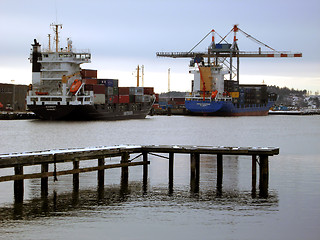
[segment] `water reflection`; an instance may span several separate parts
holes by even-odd
[[[95,209],[101,207],[112,207],[113,214],[124,214],[119,206],[126,204],[133,208],[144,206],[145,207],[158,207],[160,206],[169,207],[183,206],[189,208],[228,210],[245,209],[250,210],[269,211],[273,211],[277,210],[278,204],[278,194],[272,191],[267,199],[257,198],[252,198],[250,191],[227,190],[223,190],[223,195],[220,189],[216,189],[200,188],[197,182],[195,188],[191,187],[194,191],[189,192],[184,189],[177,188],[173,191],[170,191],[165,187],[154,186],[156,187],[144,186],[143,182],[134,182],[122,181],[119,185],[99,186],[95,189],[80,190],[76,188],[71,192],[67,193],[59,194],[55,191],[49,195],[41,195],[41,197],[32,199],[23,203],[15,203],[11,206],[4,207],[0,208],[0,224],[10,220],[30,220],[43,217],[64,216],[80,216],[85,212],[89,212],[96,213]],[[109,214],[103,210],[100,214]],[[143,191],[147,188],[149,188],[147,192]]]

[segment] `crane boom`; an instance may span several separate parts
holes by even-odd
[[[302,57],[302,53],[293,53],[285,51],[279,51],[275,52],[269,51],[249,51],[251,52],[241,51],[236,52],[232,51],[226,52],[217,51],[213,53],[203,52],[157,52],[156,55],[158,57],[162,57],[181,58],[185,58],[206,57],[220,57],[224,58],[229,57],[243,57],[247,58],[254,57],[276,57],[274,58],[280,57],[278,58],[287,57]]]
[[[220,43],[215,43],[214,33],[217,33],[213,30],[206,34],[207,35],[188,52],[157,52],[155,56],[159,57],[182,58],[191,58],[190,67],[194,67],[194,63],[200,63],[204,66],[209,66],[222,64],[222,65],[226,66],[230,74],[230,81],[236,77],[237,82],[239,82],[239,58],[288,58],[303,57],[301,52],[294,53],[287,51],[277,51],[260,41],[250,35],[239,28],[238,25],[234,25],[231,31],[223,38],[218,34],[221,39]],[[261,45],[268,48],[273,51],[261,51],[261,47],[258,51],[240,51],[237,43],[238,41],[236,34],[239,30],[242,33],[248,38]],[[193,52],[194,48],[198,46],[210,33],[212,31],[212,39],[211,43],[206,51],[200,52]],[[226,41],[226,37],[232,32],[234,32],[233,42],[231,44]],[[236,68],[233,64],[233,58],[236,58]],[[211,58],[213,60],[211,63]],[[207,59],[206,61],[203,59]],[[224,63],[227,62],[228,64]]]

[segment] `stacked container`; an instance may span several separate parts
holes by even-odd
[[[268,99],[267,90],[267,86],[265,85],[240,85],[240,102],[242,102],[245,104],[263,104],[267,103]]]
[[[90,78],[88,79],[92,78],[96,79],[97,77],[97,70],[86,69],[82,69],[80,73],[81,73],[82,79],[83,79]]]
[[[152,101],[152,95],[154,95],[154,87],[119,87],[119,83],[118,79],[97,79],[97,70],[83,69],[81,72],[82,78],[82,82],[85,83],[84,88],[85,91],[93,91],[94,95],[94,104],[115,104],[144,103]]]

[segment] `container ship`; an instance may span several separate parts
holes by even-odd
[[[110,120],[141,119],[146,117],[152,107],[155,99],[153,87],[119,87],[119,81],[116,79],[101,79],[97,78],[97,70],[89,69],[81,69],[80,64],[91,62],[91,54],[89,50],[78,51],[73,49],[71,40],[67,38],[67,47],[63,48],[59,48],[59,30],[63,26],[60,24],[51,24],[55,35],[55,51],[51,51],[51,38],[49,33],[49,40],[48,49],[41,50],[41,46],[35,38],[30,55],[30,61],[32,64],[32,83],[29,87],[28,94],[26,100],[28,109],[36,114],[40,119],[47,120]]]
[[[274,104],[277,98],[276,93],[268,93],[266,84],[239,84],[239,57],[266,57],[270,58],[277,57],[302,57],[302,53],[297,53],[293,54],[289,52],[277,51],[253,37],[234,25],[231,31],[225,37],[221,37],[221,42],[215,43],[215,30],[210,31],[193,49],[187,52],[158,52],[156,56],[161,57],[184,58],[191,58],[189,67],[191,68],[189,72],[193,74],[194,78],[192,81],[192,92],[185,97],[185,107],[191,114],[196,115],[229,116],[259,116],[268,115],[269,110]],[[261,52],[261,46],[257,52],[252,51],[248,52],[244,51],[240,51],[237,42],[237,32],[241,32],[248,38],[272,50],[272,51]],[[193,52],[192,50],[204,40],[211,32],[212,40],[206,52]],[[227,43],[226,38],[232,31],[234,34],[233,43]],[[234,62],[233,58],[237,59]]]

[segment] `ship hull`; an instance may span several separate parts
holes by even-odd
[[[40,119],[45,120],[81,120],[116,120],[137,119],[141,119],[145,118],[150,111],[152,104],[135,105],[135,107],[128,105],[116,105],[112,104],[112,105],[52,105],[28,105],[29,110],[35,113]]]
[[[198,101],[190,100],[185,102],[185,105],[192,115],[215,116],[264,116],[268,115],[268,111],[272,106],[274,102],[270,102],[266,104],[239,105],[236,104],[231,101]]]

